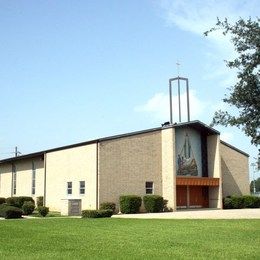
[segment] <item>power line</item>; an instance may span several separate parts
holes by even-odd
[[[14,154],[15,156],[16,157],[22,154],[19,150],[18,152],[18,147],[16,146],[13,152],[4,152],[0,153],[1,154]]]

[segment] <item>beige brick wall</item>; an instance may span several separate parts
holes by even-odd
[[[44,170],[43,168],[44,164],[42,159],[38,158],[34,159],[30,159],[21,161],[19,161],[15,163],[17,175],[17,191],[15,196],[30,196],[34,197],[35,200],[37,196],[43,196],[44,192]],[[32,162],[33,160],[35,165],[36,171],[36,175],[35,182],[36,180],[35,189],[35,195],[32,195]]]
[[[65,149],[53,152],[47,153],[46,158],[46,206],[50,207],[50,210],[57,211],[64,210],[64,205],[68,199],[82,199],[82,209],[95,209],[96,207],[96,143],[83,146]],[[79,181],[85,181],[85,195],[79,195]],[[67,182],[72,182],[72,195],[67,195]]]
[[[222,184],[221,186],[222,180],[221,168],[220,159],[220,136],[218,135],[211,135],[207,137],[207,141],[208,161],[208,176],[214,178],[219,178],[219,183],[220,183],[219,187],[209,187],[209,207],[212,208],[222,208]]]
[[[0,167],[0,197],[4,197],[6,198],[11,196],[12,178],[12,164],[8,163],[4,164],[1,164]]]
[[[36,181],[35,179],[36,184],[35,195],[33,196],[35,199],[39,196],[44,196],[44,160],[39,158],[37,159],[33,159],[36,169]]]
[[[154,194],[162,195],[162,183],[161,170],[162,166],[161,153],[162,155],[161,146],[161,134],[160,130],[155,132],[145,133],[101,142],[99,152],[99,203],[106,202],[106,201],[115,202],[119,207],[119,196],[123,194],[133,194],[142,196],[145,195],[145,181],[154,181]]]
[[[43,161],[40,156],[38,158],[19,160],[13,163],[15,165],[17,174],[16,181],[16,194],[13,196],[32,196],[36,200],[36,196],[43,196],[44,182],[44,176]],[[11,196],[12,178],[12,165],[11,163],[7,163],[0,166],[0,174],[1,172],[0,181],[0,196],[7,197]],[[35,195],[32,195],[32,161],[34,161],[35,166],[36,170],[36,174]]]
[[[163,129],[162,132],[162,187],[162,194],[164,198],[164,199],[168,200],[168,205],[167,203],[168,208],[172,208],[174,211],[176,208],[176,165],[175,138],[175,129],[173,128],[169,128],[167,129]]]
[[[245,155],[229,147],[222,143],[220,145],[221,163],[221,167],[223,179],[223,197],[230,195],[237,195],[250,194],[249,180],[248,157]]]

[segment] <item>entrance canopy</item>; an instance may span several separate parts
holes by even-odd
[[[219,186],[219,178],[200,177],[176,177],[176,185],[183,186]]]

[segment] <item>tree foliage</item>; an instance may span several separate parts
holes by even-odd
[[[250,186],[250,191],[253,192],[254,190],[254,186],[255,184],[256,192],[260,192],[260,178],[256,178],[258,179],[251,181]]]
[[[230,87],[230,91],[229,95],[226,95],[223,101],[232,107],[236,107],[238,111],[238,115],[231,115],[229,112],[220,110],[215,112],[213,120],[213,125],[236,126],[243,129],[244,133],[251,138],[251,143],[257,146],[260,144],[260,29],[259,25],[260,19],[257,17],[255,21],[250,18],[247,21],[241,18],[234,24],[230,24],[226,18],[224,21],[218,19],[215,27],[204,33],[206,36],[210,33],[217,30],[221,30],[224,35],[231,35],[231,40],[238,55],[234,60],[226,61],[226,65],[231,69],[237,69],[237,81],[234,85]]]

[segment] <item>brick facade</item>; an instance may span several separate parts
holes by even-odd
[[[231,195],[241,195],[250,194],[249,180],[248,161],[248,156],[235,149],[221,141],[220,149],[221,159],[221,164],[223,192],[223,197]]]
[[[99,149],[99,204],[103,202],[116,202],[118,204],[120,195],[124,194],[145,195],[145,181],[152,181],[154,184],[154,193],[157,194],[162,195],[161,156],[162,156],[161,145],[161,131],[157,131],[148,133],[121,138],[100,142]]]

